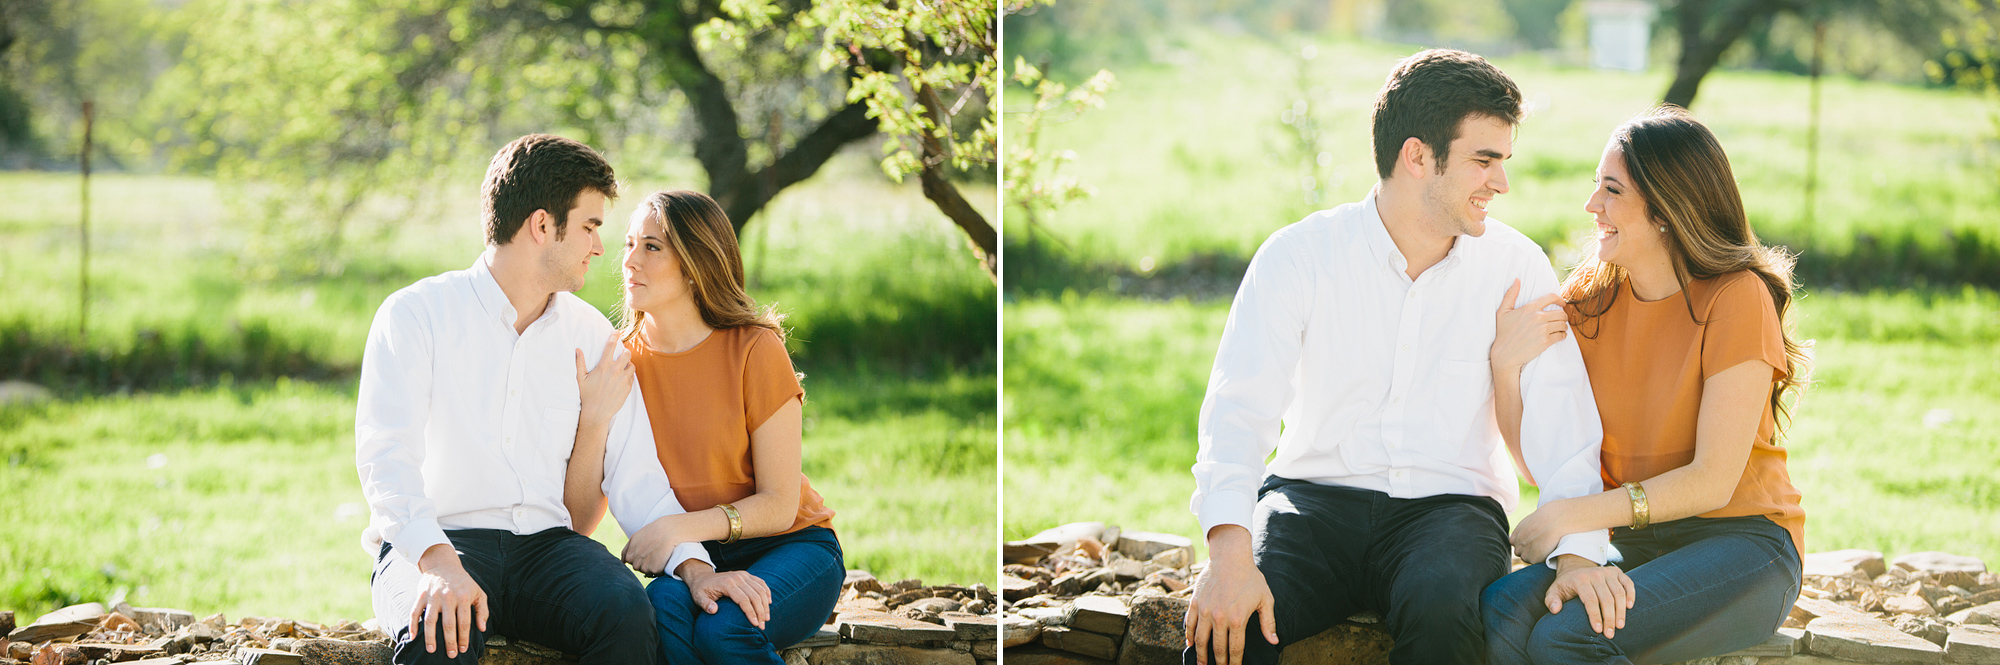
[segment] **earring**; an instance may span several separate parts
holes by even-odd
[[[1662,226],[1658,228],[1661,233],[1666,233],[1668,230],[1666,226]]]

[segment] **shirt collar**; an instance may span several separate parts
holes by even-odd
[[[1377,199],[1379,192],[1379,184],[1377,189],[1372,189],[1364,201],[1363,212],[1366,242],[1376,261],[1387,266],[1399,274],[1407,274],[1408,262],[1387,231],[1385,221],[1380,215]],[[1471,237],[1462,235],[1455,238],[1446,256],[1425,272],[1451,267],[1458,263]]]
[[[490,246],[479,256],[468,270],[472,276],[473,292],[478,302],[486,313],[511,328],[519,317],[519,313],[511,303],[491,272],[490,262],[493,258],[494,250]],[[541,318],[553,320],[559,317],[556,295],[552,293]]]
[[[1362,212],[1365,227],[1364,234],[1367,246],[1378,263],[1387,266],[1399,274],[1407,270],[1407,260],[1396,246],[1386,229],[1386,223],[1380,215],[1377,199],[1379,192],[1379,188],[1372,189],[1364,200]]]

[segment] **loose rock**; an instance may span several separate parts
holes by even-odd
[[[1802,557],[1804,575],[1822,575],[1832,577],[1841,577],[1859,574],[1864,579],[1872,579],[1886,573],[1887,567],[1882,553],[1868,550],[1856,549],[1845,549],[1826,552],[1809,553]]]
[[[1868,663],[1943,663],[1943,649],[1928,641],[1905,634],[1871,618],[1865,620],[1849,616],[1823,616],[1808,623],[1806,630],[1811,636],[1811,647],[1815,654]]]
[[[1933,551],[1906,554],[1895,558],[1891,564],[1909,571],[1926,573],[1943,585],[1973,586],[1979,584],[1979,574],[1987,572],[1985,563],[1977,558]]]
[[[1945,658],[1948,663],[1971,665],[2000,665],[2000,630],[1985,629],[1981,627],[1961,627],[1951,629],[1945,647]]]
[[[1128,621],[1128,610],[1124,601],[1118,598],[1102,596],[1084,596],[1076,599],[1071,606],[1066,622],[1069,627],[1111,636],[1124,636]]]

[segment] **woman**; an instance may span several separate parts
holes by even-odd
[[[1783,322],[1792,294],[1789,256],[1761,244],[1749,226],[1726,156],[1713,135],[1683,110],[1663,106],[1616,129],[1598,168],[1598,185],[1585,206],[1596,222],[1597,250],[1572,272],[1562,286],[1563,312],[1542,312],[1503,304],[1491,360],[1506,441],[1518,448],[1521,366],[1574,328],[1603,425],[1602,473],[1608,492],[1547,503],[1520,523],[1512,540],[1529,565],[1492,584],[1481,598],[1492,664],[1676,662],[1726,653],[1763,642],[1781,625],[1800,592],[1804,517],[1785,467],[1786,451],[1775,444],[1779,416],[1790,417],[1783,396],[1803,384],[1810,362]],[[1541,563],[1562,535],[1611,527],[1615,566],[1601,567],[1573,554],[1557,557],[1554,569]]]
[[[715,201],[698,192],[674,191],[649,195],[636,212],[626,239],[622,340],[629,351],[664,470],[687,513],[662,519],[636,533],[622,557],[640,571],[658,576],[648,587],[667,663],[783,663],[777,652],[814,634],[830,615],[845,577],[841,547],[830,525],[833,514],[801,472],[801,420],[803,392],[784,347],[781,317],[770,307],[760,307],[745,293],[743,265],[732,225]],[[603,499],[588,482],[571,483],[573,522],[594,527],[602,519]],[[662,570],[676,544],[702,541],[715,566],[691,559],[672,572]],[[585,401],[623,398],[616,390],[585,391]],[[594,479],[602,474],[579,473],[573,462],[571,474]]]

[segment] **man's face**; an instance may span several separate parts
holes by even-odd
[[[552,281],[553,291],[574,292],[584,287],[591,259],[604,253],[600,232],[605,215],[606,199],[603,193],[587,189],[578,195],[573,208],[567,212],[567,221],[562,239],[556,241],[551,233],[551,241],[544,251],[544,272]]]
[[[1437,157],[1444,166],[1442,175],[1433,170],[1425,180],[1424,194],[1430,214],[1426,216],[1441,234],[1479,236],[1485,232],[1486,208],[1493,198],[1509,190],[1503,162],[1512,156],[1513,127],[1503,120],[1487,116],[1472,116],[1461,120],[1457,138],[1451,142],[1448,153]]]

